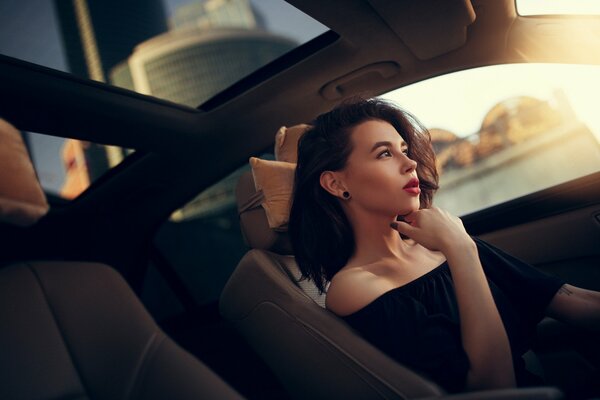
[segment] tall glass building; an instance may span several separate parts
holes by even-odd
[[[181,6],[175,11],[170,20],[170,25],[172,29],[179,29],[189,27],[197,27],[203,29],[209,29],[217,27],[236,27],[255,28],[259,24],[257,20],[257,14],[252,10],[251,5],[247,0],[212,0],[210,1],[195,1]]]
[[[177,10],[171,20],[172,30],[139,44],[128,58],[111,70],[110,79],[112,84],[163,99],[190,106],[196,107],[235,82],[290,50],[298,44],[293,41],[264,31],[257,24],[252,8],[247,0],[211,0],[187,5]]]
[[[54,5],[66,54],[70,72],[79,76],[105,82],[110,70],[118,63],[130,54],[134,47],[141,42],[164,32],[168,30],[167,19],[162,0],[130,0],[126,2],[115,0],[92,1],[86,0],[74,0],[70,1],[54,0]]]
[[[197,106],[245,76],[290,50],[296,45],[293,41],[262,31],[236,28],[222,28],[207,30],[196,28],[186,28],[172,31],[149,40],[137,46],[131,56],[112,70],[110,78],[112,84],[167,100],[193,107]]]

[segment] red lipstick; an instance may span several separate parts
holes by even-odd
[[[417,178],[412,178],[403,188],[405,191],[412,195],[418,195],[420,194],[419,181]]]

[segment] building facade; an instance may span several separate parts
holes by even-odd
[[[436,151],[437,165],[440,176],[439,189],[434,198],[434,204],[455,214],[461,215],[559,184],[600,170],[600,144],[588,127],[579,121],[563,93],[558,90],[548,102],[529,97],[519,97],[507,99],[494,106],[486,115],[478,132],[460,139],[449,131],[431,129],[433,147]]]
[[[196,107],[237,81],[282,55],[297,45],[294,41],[266,32],[260,24],[261,18],[256,15],[248,0],[209,0],[192,2],[178,8],[170,20],[171,30],[138,44],[132,52],[110,71],[110,82],[115,85],[187,106]]]

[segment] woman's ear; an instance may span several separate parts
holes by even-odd
[[[332,195],[336,197],[340,197],[344,189],[340,182],[339,178],[335,172],[331,171],[323,171],[320,176],[320,186]]]

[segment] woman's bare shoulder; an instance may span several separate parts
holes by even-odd
[[[354,267],[341,270],[333,277],[328,288],[326,298],[326,308],[331,311],[340,316],[347,316],[359,310],[387,291],[393,288],[393,284],[387,279],[372,272],[369,268],[361,267]]]

